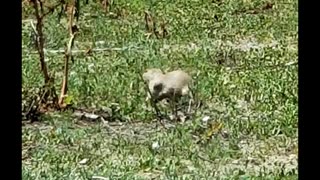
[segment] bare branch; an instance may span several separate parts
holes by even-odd
[[[39,36],[35,26],[33,22],[34,21],[29,21],[33,30],[37,37]]]
[[[40,14],[38,7],[38,4],[37,0],[31,0],[33,7],[35,11],[35,15],[37,20],[37,22],[35,30],[37,36],[36,41],[37,49],[39,54],[41,67],[41,70],[43,73],[45,81],[45,84],[49,82],[50,78],[48,73],[47,66],[45,61],[44,50],[44,44],[43,27],[43,21],[42,23],[43,18]]]
[[[79,0],[73,0],[71,4],[71,8],[69,14],[69,31],[70,37],[65,54],[64,74],[63,78],[61,91],[59,100],[58,104],[59,102],[60,107],[65,107],[64,100],[66,96],[68,88],[68,76],[69,66],[69,62],[72,58],[72,46],[73,48],[75,38],[78,33],[78,28],[74,23],[75,9],[78,2],[77,1]]]
[[[135,48],[133,47],[124,47],[120,48],[99,48],[91,49],[92,52],[96,52],[109,51],[118,51],[133,50],[133,49],[137,50],[140,48],[136,47]],[[44,52],[47,53],[57,54],[60,53],[65,53],[65,50],[63,49],[54,50],[50,50],[44,49]],[[86,50],[71,50],[72,55],[73,54],[81,53],[85,53],[88,51]],[[38,53],[36,52],[30,52],[33,53]]]

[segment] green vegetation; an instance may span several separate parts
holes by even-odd
[[[22,152],[23,156],[22,169],[23,179],[90,179],[94,176],[100,176],[112,179],[256,179],[298,179],[297,163],[298,123],[298,80],[297,63],[298,15],[298,1],[267,1],[273,4],[272,8],[261,8],[266,6],[267,0],[256,1],[246,0],[241,1],[227,0],[218,2],[210,1],[188,1],[184,0],[172,1],[129,1],[119,0],[110,5],[110,13],[105,14],[99,3],[89,1],[88,5],[82,4],[79,22],[80,32],[75,42],[74,51],[85,50],[91,47],[98,50],[89,55],[81,52],[74,53],[74,62],[70,63],[70,75],[68,95],[72,97],[73,107],[83,107],[95,109],[110,108],[116,109],[114,115],[121,123],[113,122],[107,126],[99,121],[93,122],[84,121],[72,115],[71,111],[50,113],[43,117],[41,122],[25,125],[22,132],[23,146]],[[145,101],[144,85],[139,76],[145,69],[151,67],[173,70],[179,68],[186,70],[193,76],[197,83],[195,88],[198,96],[204,103],[192,120],[181,123],[165,122],[175,128],[164,129],[155,123],[151,108]],[[61,85],[64,59],[63,54],[51,51],[64,49],[69,37],[65,16],[59,24],[56,12],[46,17],[44,24],[46,59],[50,72],[55,72],[57,88]],[[29,22],[24,22],[22,26],[23,76],[23,89],[31,93],[42,86],[43,79],[39,66],[38,54],[32,44],[31,27]],[[149,10],[158,22],[167,21],[168,37],[159,39],[154,36],[146,37],[144,10]],[[217,133],[208,141],[196,144],[197,138],[203,134],[199,129],[204,126],[202,120],[207,115],[210,121],[222,123],[221,133]],[[24,19],[32,19],[32,9],[24,7]],[[153,149],[152,144],[159,142],[159,148]],[[24,94],[23,99],[27,98],[28,94]]]

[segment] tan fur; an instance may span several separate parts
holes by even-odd
[[[192,78],[185,72],[181,70],[177,70],[169,72],[165,74],[159,69],[148,69],[143,75],[143,79],[147,82],[152,95],[155,99],[156,101],[160,101],[164,99],[171,99],[173,96],[178,97],[186,95],[189,93],[189,87],[192,80]]]

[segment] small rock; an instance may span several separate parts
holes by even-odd
[[[86,159],[82,159],[79,163],[79,164],[83,165],[87,163],[89,159],[85,158]]]
[[[86,113],[83,115],[87,118],[92,119],[94,120],[98,118],[99,116],[95,114]]]
[[[157,142],[153,142],[152,145],[152,149],[155,150],[159,148],[160,146],[158,142],[156,141]]]
[[[202,122],[207,123],[210,118],[209,116],[206,116],[202,118]]]

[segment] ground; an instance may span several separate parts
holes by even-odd
[[[22,129],[22,169],[23,179],[89,179],[93,178],[126,179],[199,179],[298,179],[297,161],[298,147],[298,75],[297,71],[298,1],[279,1],[271,0],[253,1],[249,0],[203,1],[113,1],[109,13],[105,13],[99,3],[89,1],[88,5],[83,4],[79,21],[80,33],[76,40],[74,50],[74,60],[70,65],[70,77],[68,94],[72,99],[74,107],[89,109],[112,109],[112,118],[90,120],[76,116],[71,111],[46,113],[39,122],[24,125]],[[191,118],[182,123],[164,122],[166,128],[156,121],[151,106],[145,101],[146,93],[139,74],[149,67],[171,70],[180,68],[190,73],[195,82],[194,87],[197,97],[203,104]],[[55,83],[59,90],[62,80],[63,52],[69,36],[66,26],[66,18],[62,17],[59,23],[56,12],[46,18],[44,25],[46,59],[50,72],[55,74]],[[33,17],[29,8],[24,6],[22,29],[23,73],[23,102],[42,85],[43,79],[39,66],[39,58],[33,43],[31,21]],[[164,38],[146,35],[144,16],[144,10],[149,10],[159,23],[163,21],[167,23],[168,36]],[[90,47],[94,49],[91,55],[83,52]],[[213,123],[219,124],[219,130],[209,127]]]

